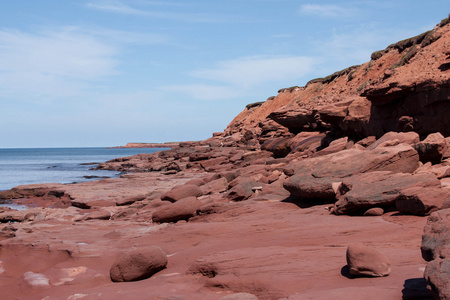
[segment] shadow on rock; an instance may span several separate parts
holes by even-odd
[[[325,201],[321,199],[310,199],[293,196],[290,196],[280,202],[289,203],[291,203],[297,205],[298,207],[303,209],[308,208],[319,205],[328,204],[333,204],[334,202],[329,201]]]
[[[427,284],[425,279],[423,278],[412,278],[414,279],[409,279],[405,280],[404,287],[402,291],[402,299],[405,300],[412,300],[433,299],[433,298],[427,289]]]

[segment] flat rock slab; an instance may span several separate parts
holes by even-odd
[[[427,188],[439,188],[441,185],[439,180],[433,174],[416,174],[414,175],[406,173],[374,172],[370,172],[349,177],[343,179],[336,196],[338,200],[334,206],[334,214],[361,214],[368,209],[375,207],[391,207],[395,206],[396,201],[401,191],[412,187]]]

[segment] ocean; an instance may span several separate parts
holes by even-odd
[[[7,190],[19,185],[42,183],[70,183],[81,182],[98,179],[98,177],[118,177],[121,172],[101,170],[89,170],[97,165],[90,164],[104,162],[119,157],[129,156],[141,153],[152,153],[163,150],[167,150],[167,148],[62,148],[30,148],[6,149],[0,149],[0,190]]]

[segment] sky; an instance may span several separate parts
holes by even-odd
[[[124,145],[128,142],[161,142],[201,140],[211,137],[213,132],[223,131],[236,115],[250,103],[266,100],[282,88],[305,85],[311,79],[325,76],[352,65],[361,64],[370,60],[370,54],[400,40],[411,37],[431,29],[450,13],[450,2],[446,0],[349,1],[253,0],[44,0],[0,0],[0,148],[67,147],[103,147]]]

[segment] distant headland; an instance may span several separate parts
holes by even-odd
[[[124,146],[120,146],[112,147],[110,148],[167,148],[178,147],[180,144],[180,142],[168,142],[164,143],[128,143]]]

